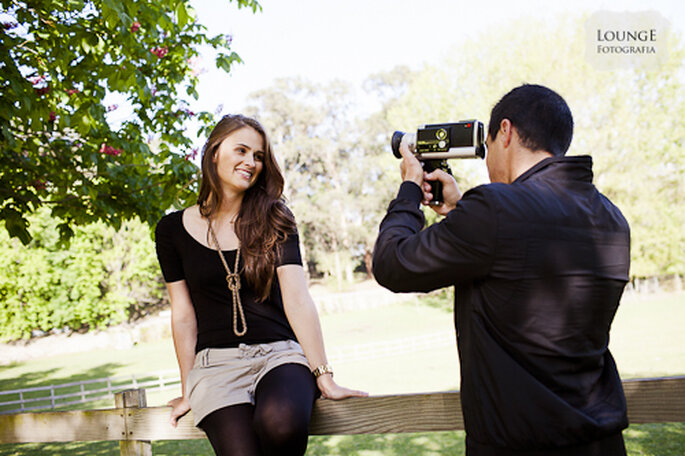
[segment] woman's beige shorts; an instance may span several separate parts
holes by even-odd
[[[245,403],[255,404],[254,395],[258,383],[269,371],[283,364],[295,363],[310,367],[299,344],[291,339],[269,343],[249,345],[243,344],[236,348],[209,348],[202,350],[196,354],[194,365],[186,380],[189,399],[196,426],[208,414],[223,407]]]

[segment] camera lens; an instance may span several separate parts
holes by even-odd
[[[402,158],[400,151],[400,146],[402,138],[403,137],[405,133],[401,131],[395,131],[392,137],[391,142],[391,146],[393,153],[394,154],[396,158]]]

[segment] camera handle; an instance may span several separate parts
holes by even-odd
[[[429,173],[437,169],[441,169],[452,176],[451,169],[446,160],[427,160],[421,162],[425,171]],[[438,180],[433,181],[428,181],[431,186],[431,193],[434,195],[429,204],[437,206],[443,203],[443,184]]]

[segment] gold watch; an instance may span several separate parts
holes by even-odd
[[[333,371],[332,367],[328,364],[325,364],[318,367],[312,371],[312,373],[316,379],[322,375],[327,374],[331,374],[331,378],[333,375]]]

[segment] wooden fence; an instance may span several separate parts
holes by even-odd
[[[203,432],[194,427],[191,414],[182,418],[175,429],[169,423],[169,407],[146,407],[145,390],[131,390],[115,395],[115,409],[27,413],[0,416],[0,443],[62,442],[81,441],[120,441],[121,455],[152,455],[151,441],[199,439],[205,438]],[[370,434],[463,430],[460,396],[459,392],[440,392],[436,393],[352,398],[341,401],[318,400],[314,409],[310,431],[313,435]],[[623,384],[627,400],[629,421],[634,424],[673,422],[685,422],[685,377],[625,380]]]

